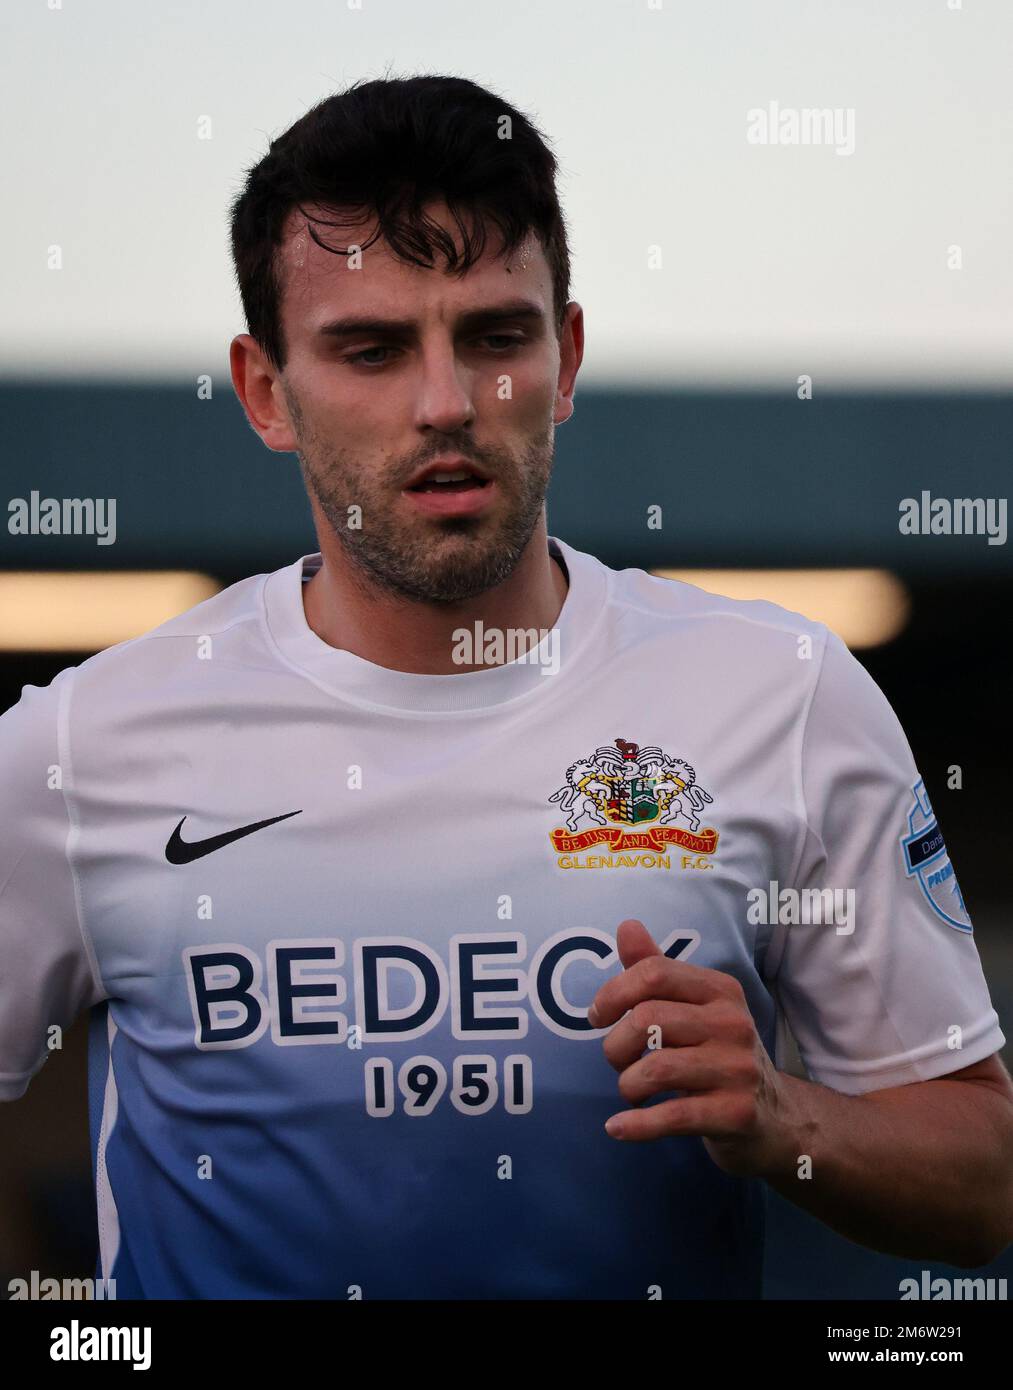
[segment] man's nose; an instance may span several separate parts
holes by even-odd
[[[416,427],[434,429],[441,432],[449,433],[474,423],[475,413],[472,391],[472,373],[459,361],[451,345],[432,347],[423,354],[416,409]]]

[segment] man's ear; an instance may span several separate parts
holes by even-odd
[[[240,334],[233,339],[230,348],[230,366],[233,385],[250,425],[269,449],[280,452],[297,452],[298,444],[285,393],[278,373],[267,360],[255,339],[250,334]]]
[[[582,307],[573,300],[567,305],[560,337],[560,367],[553,420],[556,425],[563,423],[571,417],[574,411],[574,394],[577,375],[582,361],[584,348],[584,328]]]

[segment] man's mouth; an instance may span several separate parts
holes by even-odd
[[[414,492],[458,492],[484,487],[488,481],[481,470],[461,456],[431,463],[419,472],[404,490]]]
[[[496,493],[496,483],[463,458],[459,457],[425,466],[404,489],[403,496],[414,499],[412,505],[424,515],[435,518],[462,518],[477,515],[487,510]]]
[[[415,492],[458,492],[486,486],[486,480],[465,471],[461,471],[453,473],[434,475],[407,490]]]

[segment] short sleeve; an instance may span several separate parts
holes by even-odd
[[[882,692],[840,639],[828,633],[801,743],[800,789],[805,825],[793,887],[797,895],[776,926],[772,987],[812,1080],[844,1093],[855,1094],[943,1076],[991,1056],[1006,1043],[990,998],[958,882],[942,834],[900,723]]]
[[[74,879],[69,854],[74,831],[66,793],[71,771],[66,743],[67,707],[75,670],[63,671],[48,687],[25,686],[20,701],[0,718],[0,1100],[18,1099],[48,1057],[49,1028],[55,1024],[66,1030],[81,1011],[105,998],[92,952],[79,921]]]

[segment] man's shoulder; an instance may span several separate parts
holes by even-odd
[[[173,688],[196,684],[204,674],[216,669],[214,659],[244,641],[259,643],[263,585],[269,576],[263,573],[245,578],[142,634],[109,647],[60,672],[47,686],[25,685],[18,702],[1,717],[7,726],[27,731],[28,727],[45,728],[68,716],[76,721],[91,712],[103,723],[132,708],[139,709],[146,695],[155,701],[164,700]]]
[[[768,633],[773,641],[804,636],[822,644],[828,632],[823,623],[764,599],[739,599],[726,596],[707,587],[707,582],[720,585],[720,577],[701,572],[701,583],[667,577],[631,567],[611,570],[613,603],[618,607],[643,616],[656,628],[668,626],[685,632],[696,629],[705,635],[708,630],[720,630],[728,640],[734,638],[736,631],[750,630],[757,641],[763,641],[763,634]]]
[[[216,647],[229,639],[230,635],[250,626],[259,631],[262,612],[262,590],[268,575],[260,574],[239,580],[183,612],[168,619],[145,633],[112,646],[88,658],[77,667],[75,683],[79,691],[91,691],[112,683],[164,680],[173,670],[190,670],[194,661],[212,661]]]

